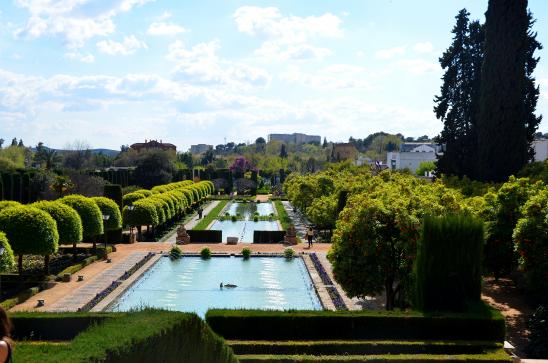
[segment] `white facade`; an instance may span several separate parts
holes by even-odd
[[[547,159],[548,159],[548,139],[543,139],[541,140],[535,140],[533,143],[533,147],[535,151],[535,154],[534,161],[543,161]]]
[[[194,154],[201,154],[206,152],[211,149],[213,149],[213,145],[202,144],[198,144],[196,145],[191,145],[190,150],[191,153]]]
[[[423,145],[418,145],[409,151],[403,152],[387,152],[387,164],[390,169],[394,170],[409,169],[412,173],[416,173],[416,171],[419,167],[422,162],[433,161],[437,161],[436,151],[434,147],[428,145],[422,144]]]

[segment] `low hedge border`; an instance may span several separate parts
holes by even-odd
[[[311,253],[310,256],[311,260],[321,279],[324,284],[327,291],[337,310],[349,310],[338,290],[334,285],[332,280],[317,257],[316,253]]]
[[[228,343],[236,354],[241,355],[257,354],[280,355],[367,355],[392,354],[482,354],[494,350],[502,348],[502,343],[487,342],[481,341],[383,341],[368,340],[366,341],[229,341]]]
[[[274,202],[273,203],[278,216],[280,222],[284,231],[286,231],[293,222],[287,213],[281,201],[282,200],[277,199],[272,201]]]
[[[88,314],[70,313],[41,313],[18,312],[9,314],[14,327],[13,335],[13,339],[17,340],[58,341],[64,341],[71,340],[80,333],[93,325],[102,322],[108,315],[97,313]]]
[[[232,363],[238,362],[231,349],[195,314],[174,312],[161,310],[146,309],[138,312],[122,313],[104,313],[100,316],[109,317],[99,324],[95,324],[75,337],[70,344],[58,344],[51,342],[42,344],[20,343],[14,351],[14,360],[21,362],[60,363],[71,362],[103,362],[107,363],[155,362]]]
[[[509,363],[513,360],[501,349],[489,353],[478,355],[429,355],[425,354],[391,355],[392,354],[365,356],[361,355],[347,356],[329,356],[293,355],[244,355],[238,356],[240,363],[324,363],[328,362],[341,363],[360,363],[364,362],[373,363],[384,363],[388,362],[397,363],[407,363],[411,362],[416,363],[439,362],[452,363],[470,362],[487,363]]]
[[[206,314],[206,320],[213,330],[226,339],[237,340],[352,340],[363,339],[386,340],[475,340],[503,342],[505,335],[505,324],[503,316],[496,310],[483,303],[471,306],[468,313],[424,313],[412,311],[302,311],[229,310],[209,310]]]
[[[41,291],[39,287],[30,287],[32,288],[25,289],[16,294],[13,298],[9,298],[0,303],[0,306],[6,310],[8,310],[15,306],[24,302]]]
[[[91,256],[74,265],[68,267],[62,271],[57,275],[56,280],[61,280],[65,274],[71,274],[71,275],[79,271],[85,267],[96,261],[99,258],[96,256]]]

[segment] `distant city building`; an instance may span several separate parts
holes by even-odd
[[[153,150],[158,149],[162,150],[167,151],[171,150],[176,151],[176,146],[170,143],[163,143],[161,139],[159,142],[157,140],[153,140],[147,141],[146,138],[144,143],[135,143],[130,146],[130,148],[139,152],[143,150]]]
[[[298,144],[314,143],[321,144],[321,136],[313,135],[308,135],[300,133],[295,133],[291,134],[268,134],[268,141],[276,141],[283,142],[289,144],[289,143]]]
[[[539,139],[541,140],[537,140],[533,141],[533,147],[535,152],[534,161],[543,161],[547,159],[548,159],[548,139]]]
[[[209,150],[213,149],[213,145],[203,144],[198,144],[196,145],[191,145],[190,150],[191,153],[194,154],[201,154],[206,152]]]
[[[331,156],[332,161],[342,161],[349,160],[356,161],[358,157],[358,150],[353,144],[349,143],[338,143],[333,145]]]
[[[431,161],[437,161],[437,156],[441,151],[441,146],[433,143],[402,143],[399,152],[387,152],[387,164],[392,170],[409,169],[414,174],[422,162]]]

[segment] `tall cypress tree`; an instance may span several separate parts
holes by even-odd
[[[456,17],[456,24],[452,31],[454,35],[452,43],[439,60],[441,66],[445,71],[440,95],[435,97],[435,105],[434,110],[436,117],[444,122],[444,127],[438,140],[445,145],[444,153],[440,158],[437,165],[438,173],[474,177],[474,167],[476,136],[477,97],[481,78],[481,65],[483,57],[483,29],[478,21],[469,22],[469,14],[466,9],[462,9]]]
[[[537,102],[539,97],[540,91],[533,75],[533,73],[540,59],[539,57],[535,57],[535,52],[544,48],[536,38],[538,34],[532,30],[535,21],[530,11],[528,14],[528,23],[527,44],[526,53],[525,74],[526,76],[523,100],[526,110],[526,130],[528,146],[528,161],[532,161],[534,158],[534,150],[532,146],[532,143],[539,125],[542,120],[542,116],[535,114]]]
[[[488,181],[503,181],[510,175],[516,173],[529,160],[529,147],[527,133],[527,109],[523,100],[527,87],[525,67],[527,58],[529,21],[527,11],[527,0],[489,0],[485,28],[485,47],[480,94],[478,125],[478,156],[477,171],[480,179]]]

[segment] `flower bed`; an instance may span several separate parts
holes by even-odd
[[[348,309],[342,298],[342,297],[337,289],[334,285],[330,277],[325,270],[323,266],[320,262],[316,254],[311,252],[310,257],[323,283],[324,283],[325,287],[329,294],[337,310],[348,310]]]

